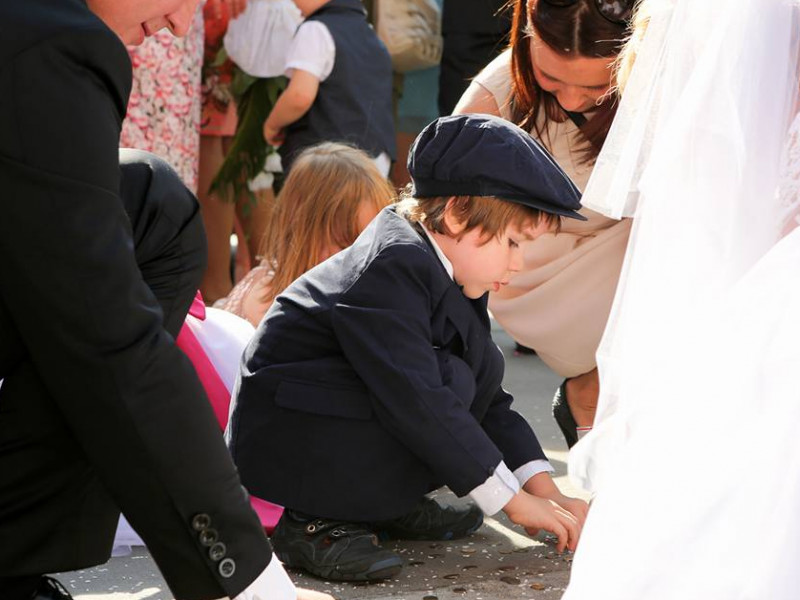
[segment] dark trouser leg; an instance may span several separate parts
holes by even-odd
[[[25,577],[0,577],[0,597],[4,600],[29,600],[36,589],[41,579],[41,576],[29,576]]]
[[[158,300],[164,314],[164,327],[174,337],[178,333],[201,281],[206,266],[207,254],[205,234],[197,200],[183,184],[175,172],[156,156],[142,151],[123,149],[120,154],[122,200],[131,221],[136,258],[144,279]]]
[[[472,79],[496,56],[504,49],[505,36],[451,33],[445,36],[440,70],[438,103],[440,115],[447,115],[451,114],[463,93],[467,88]]]

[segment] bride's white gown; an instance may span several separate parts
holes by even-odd
[[[800,188],[800,118],[796,118],[798,34],[797,6],[793,0],[674,0],[660,3],[643,49],[645,70],[635,70],[620,111],[626,121],[598,164],[601,174],[586,192],[588,201],[609,202],[607,213],[634,214],[634,229],[610,323],[599,352],[602,394],[595,428],[570,455],[570,472],[596,495],[576,554],[566,600],[792,600],[800,598],[800,229],[796,229]]]

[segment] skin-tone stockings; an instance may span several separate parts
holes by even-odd
[[[573,378],[568,379],[566,385],[566,393],[568,406],[576,422],[579,427],[591,427],[593,423],[597,406],[599,390],[599,380],[597,368],[591,371]]]

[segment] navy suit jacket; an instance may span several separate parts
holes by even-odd
[[[244,483],[255,495],[316,516],[362,521],[397,517],[410,510],[423,494],[444,483],[461,496],[484,482],[503,459],[511,470],[545,455],[525,418],[511,409],[512,398],[501,386],[505,362],[491,337],[485,297],[471,302],[450,278],[424,234],[390,208],[384,209],[353,245],[302,276],[277,298],[245,353],[228,442]]]

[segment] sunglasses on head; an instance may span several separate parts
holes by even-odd
[[[634,7],[635,0],[594,0],[594,3],[599,13],[607,20],[615,24],[628,25]],[[581,0],[539,0],[552,6],[563,7],[571,6]]]

